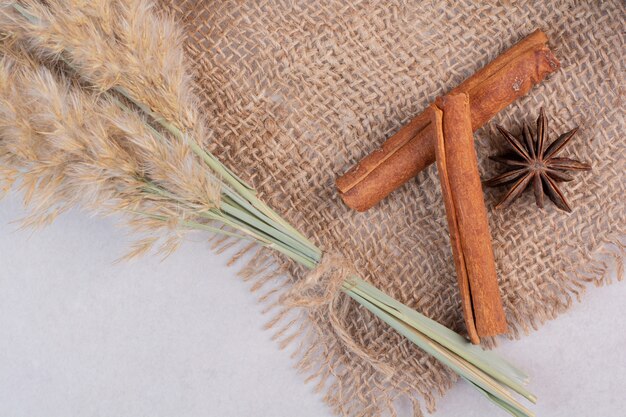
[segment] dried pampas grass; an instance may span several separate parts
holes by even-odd
[[[143,236],[129,256],[141,255],[161,240],[161,251],[168,253],[176,248],[182,234],[189,229],[203,230],[234,238],[245,239],[278,251],[307,268],[318,269],[304,281],[291,301],[294,305],[309,306],[325,301],[333,308],[335,290],[341,290],[460,375],[495,403],[516,416],[533,415],[508,392],[506,386],[533,402],[536,398],[525,389],[526,375],[494,355],[468,343],[464,338],[382,293],[341,265],[322,265],[323,252],[259,199],[254,190],[215,158],[204,146],[210,137],[200,117],[184,63],[179,34],[173,23],[152,13],[152,4],[146,0],[38,1],[0,2],[0,174],[5,186],[22,190],[32,214],[24,222],[29,225],[46,224],[69,207],[79,206],[98,214],[120,214]],[[371,360],[353,340],[344,335],[345,348],[384,370],[384,365]],[[330,323],[340,333],[339,324]]]
[[[149,128],[144,117],[138,113],[124,111],[116,100],[108,96],[88,94],[73,80],[38,63],[6,37],[0,48],[0,162],[4,186],[9,187],[19,178],[18,189],[24,192],[24,199],[32,214],[23,221],[27,225],[41,225],[49,223],[60,213],[76,205],[95,213],[107,215],[124,212],[135,230],[151,234],[158,230],[167,230],[169,247],[182,232],[172,226],[181,222],[198,221],[200,213],[218,207],[220,199],[219,184],[207,174],[204,164],[181,141],[163,141],[159,133]]]

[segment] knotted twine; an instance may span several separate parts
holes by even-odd
[[[347,317],[350,310],[350,297],[341,294],[344,283],[350,286],[350,278],[357,275],[353,265],[344,257],[336,253],[324,254],[318,266],[307,274],[303,279],[296,283],[280,297],[281,303],[288,307],[296,307],[316,310],[327,315],[331,329],[340,341],[345,349],[376,369],[387,379],[393,377],[394,371],[392,367],[376,358],[373,353],[359,343],[349,334]]]

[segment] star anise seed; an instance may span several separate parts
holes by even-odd
[[[556,157],[560,152],[574,136],[578,129],[577,127],[563,134],[548,146],[546,146],[547,136],[547,121],[542,107],[537,122],[536,136],[533,138],[527,125],[523,124],[521,141],[515,137],[501,126],[495,125],[512,148],[512,152],[490,158],[509,167],[507,171],[489,180],[485,181],[485,185],[494,187],[506,184],[514,183],[495,208],[509,206],[532,183],[537,206],[544,208],[544,194],[548,196],[558,208],[571,213],[571,209],[557,183],[570,181],[574,178],[565,171],[584,171],[592,169],[590,164],[567,158]]]

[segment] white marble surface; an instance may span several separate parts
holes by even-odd
[[[23,215],[16,198],[10,197],[0,202],[0,416],[92,417],[186,416],[319,417],[332,415],[310,385],[302,384],[302,377],[293,370],[288,355],[278,349],[262,326],[268,318],[262,316],[248,285],[235,277],[233,270],[225,266],[226,258],[211,254],[202,239],[185,243],[181,250],[162,262],[152,256],[120,265],[113,262],[123,253],[128,237],[108,220],[94,219],[76,212],[63,216],[51,226],[40,231],[20,230],[9,222]],[[605,288],[590,288],[581,304],[576,304],[569,312],[519,342],[505,342],[498,350],[533,376],[532,388],[540,398],[535,410],[539,416],[567,416],[620,417],[626,415],[626,284],[621,282]],[[439,404],[435,417],[505,415],[464,383],[459,383]]]

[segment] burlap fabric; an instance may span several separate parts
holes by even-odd
[[[417,310],[458,331],[464,330],[442,198],[434,164],[369,212],[359,214],[347,208],[338,197],[333,180],[390,136],[435,98],[457,84],[538,26],[546,32],[563,68],[504,111],[475,135],[482,174],[487,177],[501,169],[485,158],[504,148],[493,121],[518,132],[522,121],[533,125],[540,106],[547,108],[551,138],[579,124],[582,128],[566,152],[593,164],[593,172],[580,174],[563,188],[574,209],[569,215],[550,205],[540,211],[528,192],[508,210],[494,212],[493,205],[504,190],[485,190],[500,283],[512,338],[563,312],[588,282],[605,283],[610,264],[616,261],[620,278],[624,252],[625,132],[623,96],[625,7],[623,2],[519,1],[480,5],[472,0],[416,2],[326,1],[322,2],[161,0],[162,8],[175,15],[187,29],[187,50],[197,73],[198,91],[215,137],[213,150],[229,166],[256,186],[266,201],[324,249],[338,252],[351,262],[362,277]],[[295,342],[297,366],[313,379],[334,411],[342,415],[377,415],[391,411],[401,398],[408,399],[417,415],[421,414],[418,400],[425,400],[426,409],[433,410],[435,397],[449,387],[455,376],[351,301],[343,304],[342,325],[362,351],[358,355],[338,338],[327,308],[304,309],[304,323],[288,309],[273,308],[278,313],[270,324],[282,345]],[[269,306],[305,273],[277,256],[279,264],[288,272],[282,286],[271,285],[277,273],[268,270],[267,258],[258,258],[244,271],[256,281],[254,288],[269,288],[261,297]],[[390,377],[377,363],[393,370]]]

